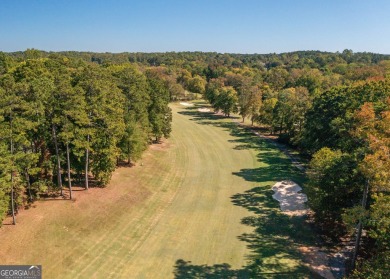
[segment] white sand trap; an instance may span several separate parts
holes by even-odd
[[[193,106],[195,105],[190,103],[184,102],[180,102],[181,105],[186,106]]]
[[[210,112],[210,109],[206,108],[199,108],[198,111],[201,112]]]
[[[277,182],[271,189],[276,193],[271,196],[276,200],[279,201],[281,210],[286,214],[292,216],[302,216],[306,214],[307,210],[305,202],[307,202],[307,198],[306,194],[302,193],[297,193],[303,189],[299,185],[292,181],[286,181]]]

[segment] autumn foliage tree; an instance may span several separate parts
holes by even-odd
[[[378,257],[389,257],[390,251],[390,171],[390,97],[379,107],[375,108],[373,103],[369,102],[364,103],[354,116],[357,121],[356,128],[354,133],[364,141],[366,150],[364,158],[360,164],[360,169],[367,180],[367,189],[365,194],[371,197],[370,202],[366,202],[362,204],[361,214],[356,216],[356,220],[348,220],[351,222],[359,222],[358,235],[356,251],[359,247],[362,227],[364,226],[368,231],[369,236],[376,240],[376,244],[375,249],[370,252],[376,252],[376,255],[367,263],[362,266],[362,272],[359,276],[363,276],[369,271],[379,275],[381,272],[386,270],[386,265],[378,264]],[[368,199],[363,196],[363,201]],[[354,276],[358,276],[359,270]]]

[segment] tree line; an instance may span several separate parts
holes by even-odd
[[[72,59],[61,55],[15,60],[4,54],[0,54],[0,221],[8,213],[12,214],[14,223],[18,209],[31,203],[42,195],[64,195],[64,187],[68,187],[67,196],[72,200],[72,183],[76,183],[88,189],[91,185],[103,186],[108,183],[119,161],[130,163],[139,159],[150,143],[169,136],[171,129],[170,91],[166,81],[160,74],[152,69],[140,69],[133,65],[127,64],[104,66]]]

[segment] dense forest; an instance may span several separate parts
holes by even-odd
[[[350,49],[337,53],[306,51],[278,54],[226,54],[197,52],[141,53],[44,52],[31,49],[24,52],[0,53],[0,216],[15,215],[19,208],[36,200],[41,195],[62,194],[63,184],[69,188],[70,198],[72,183],[82,183],[87,190],[89,184],[106,185],[118,162],[130,162],[138,160],[149,144],[170,135],[172,117],[168,104],[172,101],[189,98],[189,92],[202,94],[215,110],[224,113],[227,117],[234,113],[278,137],[278,140],[295,148],[310,159],[307,184],[305,188],[313,215],[318,227],[336,244],[343,237],[350,236],[356,240],[357,253],[352,256],[352,268],[358,258],[355,270],[350,274],[350,278],[388,278],[390,268],[390,56],[370,53],[353,53]]]

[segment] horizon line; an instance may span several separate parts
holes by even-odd
[[[352,51],[353,54],[358,54],[363,53],[384,55],[389,56],[390,54],[368,51],[358,51],[356,52],[351,49],[347,49],[347,48],[342,51],[315,50],[299,50],[280,52],[257,53],[257,52],[250,53],[230,52],[207,51],[197,50],[184,50],[174,51],[176,50],[168,51],[125,51],[117,52],[103,51],[81,50],[44,50],[36,48],[27,48],[24,50],[8,51],[4,51],[0,50],[0,52],[7,53],[13,53],[24,52],[28,50],[35,50],[48,53],[54,53],[73,52],[86,53],[109,54],[134,54],[138,53],[147,54],[156,54],[179,53],[209,53],[222,54],[245,55],[270,55],[274,54],[278,55],[285,54],[300,52],[315,52],[337,54],[342,54],[343,51],[346,50]]]

